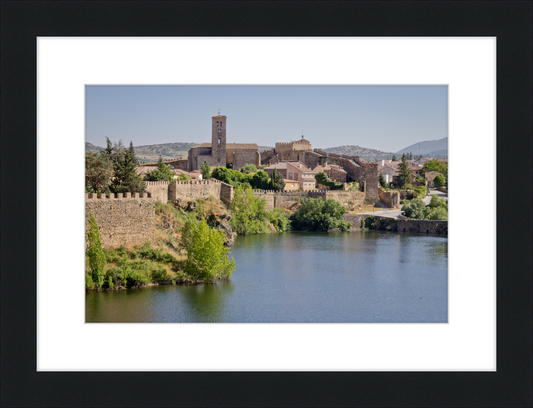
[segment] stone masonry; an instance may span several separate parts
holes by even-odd
[[[173,201],[183,200],[184,201],[191,201],[200,199],[204,199],[210,196],[220,199],[228,206],[233,197],[233,186],[230,185],[215,179],[210,179],[206,180],[197,180],[175,181],[169,185],[168,200]]]
[[[166,203],[168,200],[169,186],[169,182],[165,181],[146,181],[146,191],[149,192],[154,199],[163,203]]]
[[[99,198],[94,194],[85,194],[85,214],[86,234],[89,229],[89,214],[93,214],[99,227],[101,240],[103,247],[116,247],[122,245],[130,246],[143,244],[148,241],[152,242],[155,237],[155,199],[148,193],[126,193],[111,194],[108,196],[103,195]]]
[[[299,199],[308,197],[311,198],[322,198],[323,200],[332,199],[338,202],[345,207],[352,205],[355,206],[360,206],[364,201],[365,196],[363,192],[355,192],[336,190],[333,191],[329,190],[292,191],[291,191],[256,190],[254,192],[254,196],[265,199],[266,203],[266,209],[270,210],[277,207],[289,208],[298,203]]]

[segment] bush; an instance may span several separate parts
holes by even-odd
[[[435,187],[443,187],[446,185],[446,181],[445,177],[441,175],[437,175],[434,179],[434,183]]]
[[[182,230],[182,244],[187,252],[187,259],[185,263],[185,272],[197,279],[201,279],[207,283],[211,282],[218,278],[231,276],[235,268],[235,263],[233,259],[229,260],[228,257],[229,249],[224,246],[224,234],[216,230],[209,228],[205,219],[198,223],[187,222]]]
[[[96,288],[98,289],[102,287],[104,282],[104,270],[106,263],[106,257],[103,251],[98,226],[92,213],[90,213],[89,222],[89,229],[87,238],[88,242],[88,248],[87,252],[88,258],[88,264],[91,275],[91,278]]]
[[[248,174],[257,172],[257,169],[255,165],[251,164],[245,164],[245,165],[241,170],[242,173],[244,174]]]
[[[95,289],[95,285],[92,279],[90,272],[86,271],[85,278],[85,285],[86,289],[90,290]]]
[[[289,214],[285,212],[283,208],[277,207],[268,213],[269,218],[270,222],[276,229],[276,231],[281,232],[287,231],[290,227]]]
[[[344,207],[339,203],[331,199],[324,201],[320,198],[302,198],[300,207],[291,217],[291,227],[293,230],[326,231],[335,229],[346,230],[352,225],[341,218],[345,211]]]
[[[432,209],[430,213],[428,218],[432,220],[447,220],[448,218],[448,212],[446,208],[442,207],[437,207],[433,209]]]
[[[429,214],[429,208],[426,208],[424,202],[417,198],[415,198],[407,205],[403,205],[402,210],[406,217],[417,219],[426,219]]]
[[[176,258],[170,254],[166,253],[163,253],[159,250],[151,247],[151,244],[148,242],[141,247],[137,250],[131,253],[133,259],[139,258],[144,259],[171,264],[177,262]]]
[[[230,205],[230,208],[233,214],[230,220],[230,225],[234,231],[241,235],[250,234],[265,233],[269,231],[268,224],[268,215],[266,209],[266,201],[259,197],[255,197],[251,188],[246,188],[239,186],[235,191],[234,197]]]
[[[315,174],[315,179],[317,183],[325,186],[329,187],[330,190],[338,190],[343,188],[343,185],[334,181],[330,180],[326,173],[322,171]]]

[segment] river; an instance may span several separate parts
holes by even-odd
[[[236,269],[230,280],[207,285],[154,286],[142,289],[116,291],[90,292],[86,293],[86,322],[273,322],[346,323],[369,322],[447,322],[448,297],[447,266],[447,237],[375,231],[354,231],[341,233],[292,233],[239,236],[231,250],[231,256],[235,259]]]

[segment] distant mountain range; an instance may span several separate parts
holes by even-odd
[[[362,160],[371,161],[392,158],[393,152],[383,152],[383,151],[357,146],[349,145],[345,146],[335,147],[323,149],[324,152],[352,156],[359,156]]]
[[[189,149],[199,144],[196,143],[189,143],[185,142],[183,143],[173,143],[159,144],[140,146],[134,146],[135,154],[138,160],[142,162],[154,162],[158,160],[160,154],[164,160],[170,160],[178,158],[187,158]],[[86,142],[86,152],[99,152],[105,149],[102,147],[96,146],[90,143]],[[261,146],[257,146],[260,152],[264,150],[270,149],[273,147]]]
[[[395,153],[383,151],[351,145],[327,148],[322,150],[325,152],[353,156],[358,156],[362,159],[368,161],[373,161],[392,158],[393,154],[400,156],[404,153],[413,153],[413,155],[418,155],[420,146],[420,154],[425,156],[429,155],[436,156],[447,157],[448,153],[448,138],[444,138],[439,140],[425,141],[413,144]],[[136,156],[139,161],[144,162],[153,162],[158,160],[160,154],[164,160],[169,160],[179,158],[187,158],[189,149],[197,145],[197,143],[184,143],[175,143],[157,144],[141,146],[134,146]],[[86,152],[99,152],[105,149],[86,142]],[[273,148],[266,146],[258,146],[259,152]]]
[[[404,153],[411,153],[411,152],[415,155],[421,154],[425,156],[431,155],[432,156],[448,156],[448,137],[442,139],[429,141],[425,141],[413,144],[397,152],[396,151],[396,155],[401,155]]]

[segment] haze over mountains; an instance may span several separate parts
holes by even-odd
[[[401,155],[404,153],[408,153],[412,152],[414,156],[415,155],[421,154],[425,156],[431,155],[432,156],[448,156],[448,137],[442,139],[436,140],[419,142],[409,146],[397,152],[396,151],[396,155]]]
[[[442,156],[447,157],[448,153],[448,137],[442,139],[430,141],[425,141],[413,144],[395,153],[382,151],[353,145],[334,147],[323,149],[324,152],[353,156],[358,156],[362,159],[368,161],[372,161],[384,159],[391,159],[394,153],[398,157],[405,153],[412,153],[415,155],[421,154],[425,156]],[[164,160],[169,160],[179,158],[187,158],[189,149],[198,143],[192,143],[185,142],[181,143],[175,143],[157,144],[141,146],[134,146],[135,153],[139,161],[144,162],[153,162],[158,160],[160,154]],[[86,142],[86,152],[98,152],[105,149]],[[266,146],[258,146],[259,152],[273,148]]]

